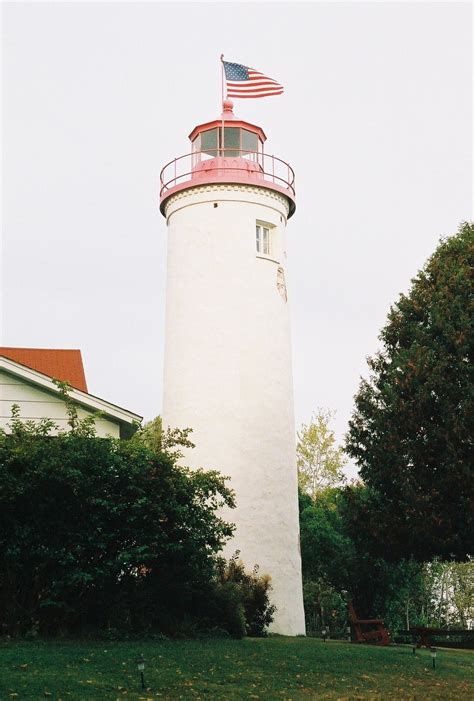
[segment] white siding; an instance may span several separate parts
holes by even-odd
[[[0,371],[0,426],[7,431],[11,416],[11,406],[16,403],[20,408],[20,419],[38,421],[43,418],[50,418],[58,425],[58,429],[68,430],[67,422],[68,418],[64,401],[56,395],[33,385],[4,371]],[[105,437],[109,435],[115,438],[119,438],[120,432],[119,423],[104,417],[95,420],[98,437]],[[78,406],[78,416],[82,419],[94,413],[81,406]]]

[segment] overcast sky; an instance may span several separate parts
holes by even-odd
[[[161,412],[166,244],[166,225],[158,209],[159,171],[166,162],[189,151],[188,134],[195,125],[220,115],[220,54],[272,76],[285,86],[285,95],[259,100],[235,100],[235,114],[262,126],[268,136],[267,151],[289,161],[296,171],[297,211],[288,226],[288,271],[292,324],[296,419],[299,426],[319,405],[338,411],[334,426],[342,439],[361,375],[366,375],[366,357],[379,348],[377,336],[390,307],[435,248],[440,237],[456,232],[458,224],[471,218],[471,3],[57,3],[3,3],[3,125],[2,194],[3,206],[2,345],[82,349],[89,392],[150,418]]]

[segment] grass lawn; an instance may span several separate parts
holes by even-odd
[[[469,651],[438,650],[436,671],[432,670],[430,652],[423,649],[414,656],[410,647],[383,648],[301,638],[271,637],[267,639],[144,642],[6,641],[0,643],[0,700],[17,699],[87,700],[118,699],[283,699],[330,699],[343,701],[368,700],[431,700],[454,701],[474,699],[474,653]],[[145,678],[147,690],[141,691],[135,659],[142,652],[146,659]]]

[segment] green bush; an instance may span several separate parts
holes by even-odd
[[[15,411],[10,436],[0,431],[0,617],[3,632],[11,634],[70,634],[90,630],[115,629],[127,634],[157,630],[172,634],[172,621],[175,627],[190,619],[195,630],[220,621],[218,615],[200,619],[194,612],[215,588],[219,559],[218,554],[234,529],[217,515],[222,505],[233,506],[233,495],[218,472],[191,471],[177,467],[171,455],[151,450],[138,443],[93,437],[93,425],[71,422],[71,431],[51,437],[51,422],[42,422],[39,426],[22,422]],[[232,619],[227,610],[231,603],[220,596],[226,619]],[[238,623],[232,622],[229,632],[235,634]]]
[[[167,432],[154,447],[139,437],[132,441],[96,438],[93,420],[80,421],[65,387],[61,386],[69,413],[69,431],[52,436],[53,422],[22,422],[15,407],[8,435],[0,430],[0,618],[3,632],[28,636],[76,634],[123,639],[147,636],[194,637],[198,635],[262,636],[272,619],[275,608],[269,604],[270,578],[258,575],[258,566],[249,575],[236,555],[227,563],[218,555],[234,528],[217,515],[222,506],[234,507],[233,495],[218,472],[192,471],[176,466],[180,446],[191,445],[187,430]]]
[[[247,635],[254,637],[262,637],[266,635],[266,629],[273,620],[276,607],[270,603],[269,596],[271,590],[270,575],[259,575],[259,568],[256,564],[251,573],[246,572],[244,563],[239,558],[240,552],[236,551],[233,557],[226,563],[221,563],[220,576],[220,584],[222,588],[233,586],[238,593],[239,600],[243,608],[245,619],[245,631]]]

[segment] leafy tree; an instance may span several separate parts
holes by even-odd
[[[354,512],[359,516],[365,514],[370,495],[369,489],[360,483],[344,488],[329,488],[317,494],[314,499],[300,492],[300,520],[303,587],[307,627],[309,631],[329,626],[331,633],[343,631],[346,624],[346,599],[351,598],[360,617],[382,617],[394,634],[400,629],[407,629],[413,625],[420,625],[466,627],[468,621],[474,617],[474,562],[445,562],[437,560],[425,563],[410,559],[392,562],[372,552],[371,519],[354,520]]]
[[[315,498],[300,492],[300,537],[304,580],[324,580],[340,591],[348,587],[349,575],[356,554],[353,542],[347,533],[343,517],[342,505],[343,493],[340,489],[328,488],[317,494]]]
[[[346,620],[346,602],[343,593],[350,585],[350,571],[355,559],[354,545],[346,532],[341,509],[342,491],[336,488],[327,488],[317,493],[314,499],[300,490],[299,496],[300,516],[300,538],[302,562],[304,603],[308,630],[330,625],[331,628],[344,629]]]
[[[471,552],[474,539],[474,497],[472,446],[473,424],[472,350],[473,342],[470,274],[473,266],[474,228],[471,224],[463,224],[456,235],[443,241],[413,281],[409,293],[401,296],[388,315],[388,322],[381,332],[382,350],[368,360],[371,375],[361,382],[346,442],[346,451],[358,462],[361,477],[369,488],[363,509],[358,515],[353,511],[353,520],[371,531],[375,552],[394,560],[413,556],[424,562],[436,556],[463,560]]]
[[[146,446],[149,449],[156,452],[160,452],[162,448],[162,436],[163,432],[162,423],[162,417],[159,415],[152,420],[146,423],[136,432],[132,438],[133,442],[139,442]]]
[[[328,629],[331,636],[335,632],[344,634],[347,624],[347,603],[345,591],[340,591],[324,579],[319,579],[315,580],[303,580],[303,594],[306,624],[307,633],[318,631],[324,628]]]
[[[92,437],[93,424],[75,419],[70,431],[51,436],[52,422],[22,422],[15,407],[10,436],[0,431],[0,617],[7,632],[24,632],[31,629],[46,633],[81,630],[87,625],[95,628],[116,627],[140,632],[151,627],[171,633],[187,618],[210,627],[221,626],[223,599],[209,612],[207,602],[215,596],[220,550],[234,529],[219,517],[219,508],[234,505],[233,495],[218,472],[190,471],[176,466],[170,456],[162,452],[152,452],[140,443]]]
[[[422,565],[414,561],[389,562],[369,551],[370,532],[363,528],[353,532],[352,512],[354,499],[359,500],[357,512],[362,513],[367,490],[362,484],[345,488],[327,488],[312,498],[300,492],[300,524],[305,608],[309,626],[328,626],[341,630],[346,626],[346,599],[351,598],[360,617],[381,616],[392,629],[405,628],[410,623],[418,621],[423,591]]]
[[[460,625],[467,628],[468,622],[474,620],[474,561],[471,559],[466,562],[449,563],[451,572],[450,580],[452,595],[452,600],[455,610],[455,622],[459,621]]]
[[[4,632],[37,634],[107,629],[107,635],[142,634],[148,630],[189,635],[204,631],[225,632],[233,636],[264,635],[276,609],[269,603],[270,577],[259,575],[257,565],[249,575],[236,555],[228,563],[218,554],[234,528],[219,517],[221,506],[234,507],[234,496],[218,472],[191,471],[175,466],[181,447],[192,447],[187,429],[162,431],[159,416],[129,441],[95,438],[95,416],[80,419],[66,383],[58,383],[68,414],[68,431],[59,431],[53,420],[21,421],[18,406],[13,407],[9,435],[0,430],[0,618]]]
[[[142,444],[150,450],[157,452],[164,452],[175,460],[179,460],[183,455],[181,448],[194,448],[195,446],[189,438],[189,434],[193,432],[191,428],[180,429],[168,427],[163,431],[162,416],[158,416],[148,422],[137,431],[132,438],[133,442]]]
[[[343,449],[336,446],[336,440],[334,432],[330,427],[330,423],[334,416],[334,412],[320,408],[312,417],[309,424],[303,424],[298,434],[297,453],[298,478],[300,487],[306,492],[313,496],[326,487],[340,483],[345,480],[342,469],[346,463]]]
[[[426,593],[425,606],[427,621],[434,622],[435,626],[450,625],[467,628],[470,620],[474,619],[474,561],[470,559],[466,562],[445,562],[437,560],[426,564],[424,572]]]

